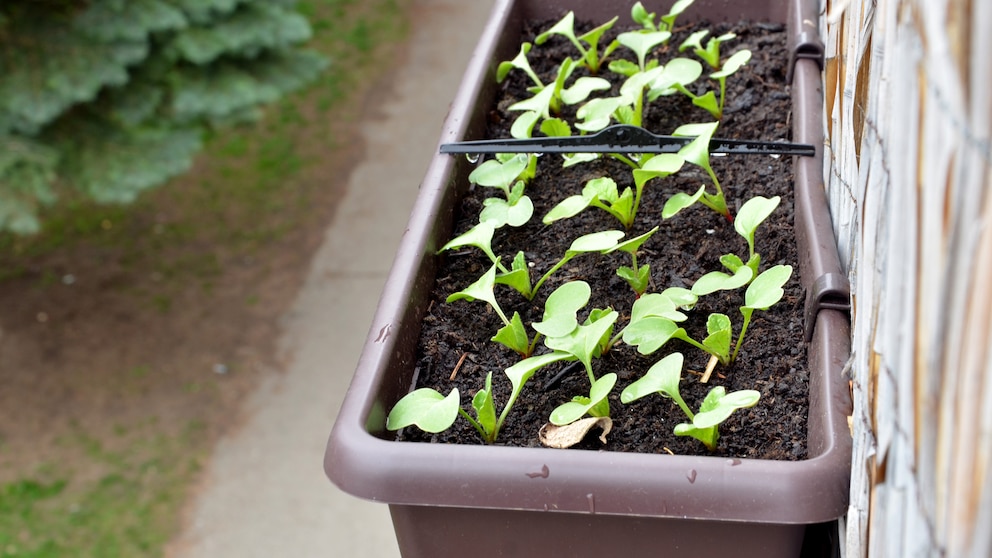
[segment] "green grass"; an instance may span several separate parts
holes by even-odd
[[[331,114],[349,100],[349,92],[358,84],[375,78],[376,46],[403,37],[403,11],[394,0],[313,0],[299,4],[316,32],[310,47],[323,53],[332,62],[326,76],[311,88],[271,106],[263,122],[218,133],[209,138],[194,180],[185,176],[144,195],[131,206],[100,206],[81,198],[69,199],[44,214],[43,233],[27,238],[0,233],[0,282],[26,277],[39,289],[57,288],[63,273],[47,266],[81,247],[92,248],[126,272],[155,281],[134,279],[129,289],[137,308],[169,318],[179,294],[192,287],[209,293],[226,267],[277,243],[304,220],[317,218],[311,202],[324,181],[302,181],[301,176],[325,161],[311,147],[314,141],[325,142],[320,148],[331,151],[338,142]],[[138,424],[109,424],[98,430],[75,429],[59,445],[65,456],[13,475],[17,480],[0,486],[0,557],[157,557],[178,526],[179,511],[187,490],[211,447],[210,427],[197,418],[184,425],[166,425],[149,416]],[[205,396],[220,389],[211,379],[184,384],[180,397]],[[137,365],[122,371],[122,383],[139,382],[149,374],[149,366]],[[259,304],[259,295],[251,294],[241,299],[247,305]],[[356,71],[344,71],[345,63],[354,63]]]
[[[203,444],[203,426],[191,422],[178,435],[168,436],[155,432],[155,421],[149,421],[144,425],[116,426],[103,433],[88,433],[78,430],[64,442],[65,450],[76,455],[72,463],[61,462],[45,464],[23,479],[0,486],[0,557],[52,558],[70,556],[85,558],[145,557],[159,555],[172,532],[187,483],[200,468],[201,453],[190,454],[187,448]],[[103,439],[128,438],[123,450],[110,450],[105,447]],[[102,471],[96,478],[86,478],[81,469]]]

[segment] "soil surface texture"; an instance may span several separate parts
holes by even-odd
[[[717,366],[707,385],[699,381],[710,355],[676,339],[647,357],[621,341],[592,364],[596,377],[614,371],[619,379],[609,399],[614,426],[604,445],[592,434],[576,448],[594,450],[686,454],[707,454],[705,447],[695,439],[675,436],[672,428],[688,419],[673,401],[654,395],[626,405],[619,401],[620,392],[664,356],[677,351],[686,355],[680,393],[694,411],[712,387],[757,390],[762,395],[756,407],[736,411],[721,427],[716,456],[796,460],[805,459],[809,377],[801,315],[803,299],[794,234],[791,158],[752,155],[710,158],[733,214],[751,196],[781,196],[781,204],[756,233],[755,248],[762,255],[761,271],[780,263],[794,266],[782,300],[766,312],[755,312],[737,359],[729,366]],[[484,302],[444,302],[449,295],[470,285],[492,265],[480,250],[468,249],[445,253],[424,324],[417,359],[419,387],[432,387],[445,394],[458,387],[464,409],[471,409],[471,398],[492,371],[497,414],[509,396],[509,382],[501,371],[519,361],[519,355],[490,339],[503,324]],[[650,292],[660,292],[669,286],[689,288],[702,274],[723,269],[718,258],[732,252],[747,261],[748,244],[724,217],[698,204],[663,222],[660,215],[665,202],[677,192],[694,193],[702,183],[714,192],[704,169],[687,163],[677,175],[648,182],[635,223],[625,239],[659,228],[638,253],[638,264],[651,264]],[[621,189],[634,186],[630,166],[609,157],[563,169],[559,155],[539,157],[537,177],[525,189],[535,206],[534,217],[522,227],[498,229],[493,240],[493,251],[506,262],[523,249],[535,281],[553,266],[576,237],[601,230],[623,230],[623,225],[603,210],[590,208],[571,218],[545,226],[540,219],[566,196],[580,193],[587,180],[609,175]],[[724,45],[723,59],[743,47],[754,53],[749,64],[728,79],[726,110],[716,137],[790,141],[791,101],[785,78],[786,32],[779,25],[711,25],[712,37],[732,30],[738,37]],[[612,308],[620,313],[616,332],[628,322],[636,294],[616,273],[618,267],[631,265],[629,254],[579,255],[553,275],[531,302],[506,286],[497,285],[496,295],[508,317],[518,311],[526,325],[542,319],[545,298],[565,281],[584,280],[593,288],[589,305],[579,312],[580,324],[592,308]],[[538,432],[554,408],[578,395],[588,395],[589,380],[581,364],[565,362],[551,365],[535,373],[512,409],[496,444],[539,447]],[[681,325],[694,340],[706,337],[706,317],[714,311],[728,315],[733,323],[733,344],[741,329],[744,289],[703,296]],[[665,135],[686,122],[710,122],[714,118],[679,94],[646,105],[644,127]],[[518,113],[506,109],[516,101],[530,96],[525,89],[532,84],[522,71],[514,70],[500,87],[490,118],[489,137],[509,137],[509,128]],[[553,82],[559,60],[577,54],[567,40],[555,37],[530,51],[529,61],[544,82]],[[453,428],[434,436],[409,427],[400,433],[401,440],[478,444],[482,440],[469,423],[460,417]],[[454,234],[462,234],[477,223],[484,198],[502,194],[494,188],[471,189],[461,203]],[[663,62],[678,54],[678,46],[695,27],[679,28],[667,45],[654,54]],[[600,75],[614,82],[613,95],[617,95],[622,78],[604,68]],[[699,94],[717,83],[702,77],[692,88]],[[528,28],[535,35],[555,22],[532,23]],[[574,107],[565,107],[563,119],[575,123]],[[621,47],[610,58],[631,54]],[[589,73],[582,67],[568,81]],[[541,342],[534,354],[549,351]]]

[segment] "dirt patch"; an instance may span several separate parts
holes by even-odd
[[[381,2],[323,8],[328,14],[311,14],[317,34],[332,46],[314,45],[333,59],[325,83],[272,107],[258,125],[219,133],[191,171],[126,208],[93,206],[82,202],[49,213],[45,233],[35,238],[0,237],[0,487],[26,479],[66,483],[68,493],[119,475],[134,476],[138,494],[147,493],[156,516],[135,518],[135,529],[156,529],[168,535],[178,524],[176,513],[190,483],[218,437],[240,423],[239,405],[262,377],[282,370],[278,354],[279,320],[298,292],[355,163],[364,151],[355,134],[365,100],[374,94],[377,76],[394,65],[409,3],[387,2],[392,15],[384,19]],[[26,528],[17,539],[22,548],[31,548],[44,535]],[[339,59],[352,60],[360,69],[344,69]]]

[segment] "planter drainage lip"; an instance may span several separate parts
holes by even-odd
[[[385,416],[395,401],[409,390],[414,380],[413,359],[423,307],[433,283],[437,247],[448,237],[456,190],[469,171],[465,158],[436,154],[428,169],[406,233],[391,270],[355,374],[330,437],[324,461],[326,474],[339,488],[355,496],[392,505],[543,511],[791,525],[820,523],[836,519],[847,512],[852,441],[847,421],[851,406],[847,382],[840,373],[850,354],[849,323],[843,301],[848,291],[833,239],[822,181],[822,100],[817,59],[801,54],[793,59],[793,141],[818,145],[816,158],[794,158],[796,182],[796,231],[801,257],[799,268],[807,298],[810,379],[809,460],[779,461],[718,457],[396,442],[384,428]],[[500,29],[523,18],[561,16],[563,2],[498,0],[443,128],[439,144],[481,137],[482,114],[473,109],[494,78],[495,67],[509,47],[516,51],[519,37],[500,37]],[[771,0],[757,3],[759,18],[789,22],[796,46],[806,51],[819,42],[813,25],[794,26],[817,18],[814,1],[791,0],[787,14],[770,10]],[[598,0],[577,0],[570,4],[578,16],[605,21],[609,16]],[[696,5],[722,5],[718,1],[697,0]]]

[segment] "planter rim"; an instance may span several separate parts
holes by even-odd
[[[849,354],[849,323],[844,312],[829,308],[810,315],[815,321],[809,353],[811,376],[815,367],[824,370],[822,381],[811,380],[810,414],[822,412],[822,428],[810,433],[809,460],[789,461],[496,446],[430,444],[384,440],[371,433],[380,429],[388,409],[377,393],[388,388],[387,371],[398,354],[405,323],[419,322],[414,310],[420,289],[433,284],[433,273],[422,273],[438,247],[431,237],[435,221],[446,214],[442,207],[449,194],[456,158],[435,153],[427,171],[407,229],[392,268],[353,379],[329,439],[324,464],[327,475],[339,488],[355,496],[389,504],[548,511],[786,524],[809,524],[833,520],[847,512],[851,442],[846,417],[852,404],[840,371]],[[799,58],[792,67],[794,112],[815,110],[795,119],[794,141],[817,145],[817,157],[795,160],[797,242],[813,253],[798,263],[805,287],[827,273],[841,273],[822,187],[822,140],[820,73],[815,60]],[[514,16],[515,0],[497,0],[446,120],[438,144],[470,138],[472,108],[488,80],[492,79],[500,32]],[[815,3],[804,0],[789,0],[791,21],[804,21],[803,13],[816,20]],[[809,41],[809,29],[804,30],[803,40]]]

